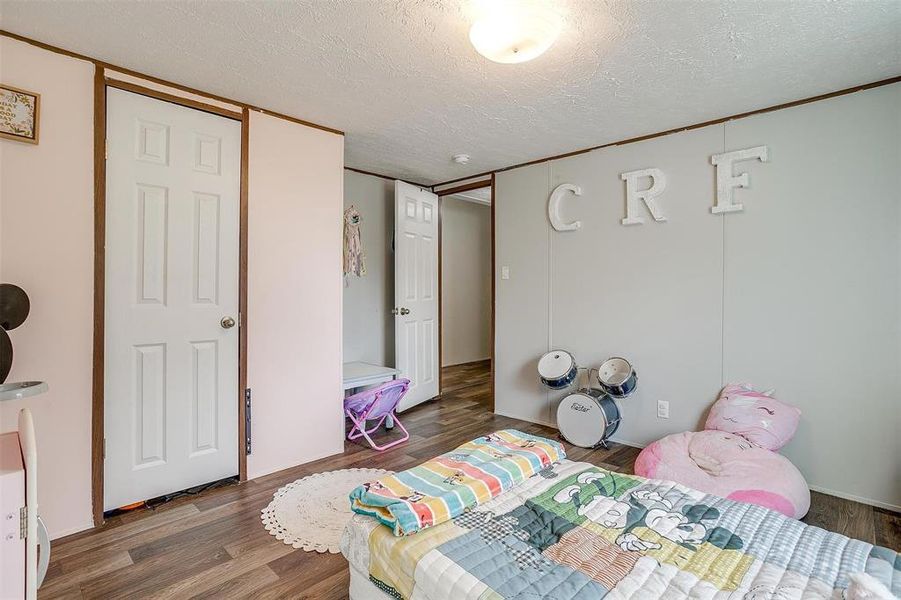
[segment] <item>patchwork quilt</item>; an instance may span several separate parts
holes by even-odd
[[[409,535],[421,530],[447,521],[495,497],[557,461],[565,458],[565,450],[559,442],[509,429],[495,432],[468,442],[449,452],[415,467],[360,486],[350,493],[351,508],[355,513],[371,515],[392,529],[395,535]]]
[[[356,514],[343,535],[342,550],[354,568],[369,575],[370,581],[390,596],[410,600],[468,599],[491,600],[506,598],[570,600],[670,598],[773,600],[841,598],[852,574],[865,572],[879,580],[896,595],[901,594],[901,564],[897,552],[807,525],[769,509],[716,497],[678,484],[616,473],[585,463],[562,460],[545,467],[515,487],[446,521],[403,538],[371,517]]]

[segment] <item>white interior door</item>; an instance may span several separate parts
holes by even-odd
[[[439,390],[438,351],[438,197],[424,189],[396,180],[395,192],[395,336],[396,368],[401,371],[401,376],[411,380],[411,388],[398,407],[402,410],[437,396]]]
[[[105,425],[104,510],[112,509],[237,474],[238,328],[228,320],[238,321],[238,275],[240,163],[240,122],[124,91],[110,88],[107,93],[107,162],[105,284]]]

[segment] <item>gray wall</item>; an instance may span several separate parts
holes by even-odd
[[[394,367],[394,318],[391,313],[393,306],[394,261],[391,246],[394,223],[394,181],[344,170],[344,206],[356,205],[362,217],[361,235],[366,261],[367,273],[363,278],[352,275],[347,276],[343,303],[343,362],[362,361]]]
[[[901,426],[901,87],[899,84],[497,174],[496,205],[497,282],[496,405],[498,413],[551,424],[562,393],[549,393],[538,384],[535,368],[540,355],[557,346],[573,351],[581,365],[593,366],[618,353],[632,360],[641,376],[638,393],[621,403],[625,420],[616,438],[640,446],[669,433],[697,429],[724,382],[749,381],[803,410],[798,436],[784,450],[816,489],[892,507],[901,507],[901,449],[897,434]],[[624,188],[620,172],[652,167],[664,170],[668,187],[659,202],[669,221],[626,227],[619,224],[624,212]],[[710,214],[716,189],[711,154],[766,144],[771,160],[742,162],[735,170],[750,173],[751,187],[735,192],[746,211],[725,215]],[[583,186],[583,196],[565,202],[566,217],[582,220],[582,230],[562,233],[551,230],[546,216],[549,191],[564,181]],[[667,421],[656,417],[656,400],[669,400],[671,416]],[[504,264],[510,268],[510,280],[499,278]]]
[[[480,204],[448,196],[441,200],[442,303],[443,346],[442,366],[454,365],[490,358],[491,283],[491,234],[490,207]]]

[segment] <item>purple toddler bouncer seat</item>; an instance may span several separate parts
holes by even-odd
[[[375,450],[382,451],[404,442],[409,439],[409,434],[397,416],[395,411],[399,402],[407,392],[410,384],[409,379],[399,379],[388,382],[376,387],[359,392],[344,399],[344,409],[346,414],[350,419],[353,425],[347,436],[348,440],[354,440],[364,437]],[[387,444],[380,446],[371,439],[370,435],[378,429],[389,415],[404,433],[403,437]],[[366,422],[378,419],[377,423],[370,429],[366,430]]]

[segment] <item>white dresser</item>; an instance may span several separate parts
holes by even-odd
[[[25,524],[21,510],[25,505],[25,469],[17,431],[0,435],[0,520],[0,576],[0,598],[6,599],[25,598],[26,544],[23,536]]]
[[[2,537],[0,541],[0,600],[15,599],[35,600],[49,563],[50,544],[46,529],[38,514],[37,491],[37,454],[33,422],[30,410],[24,407],[19,413],[18,430],[0,436],[0,517],[2,521]]]

